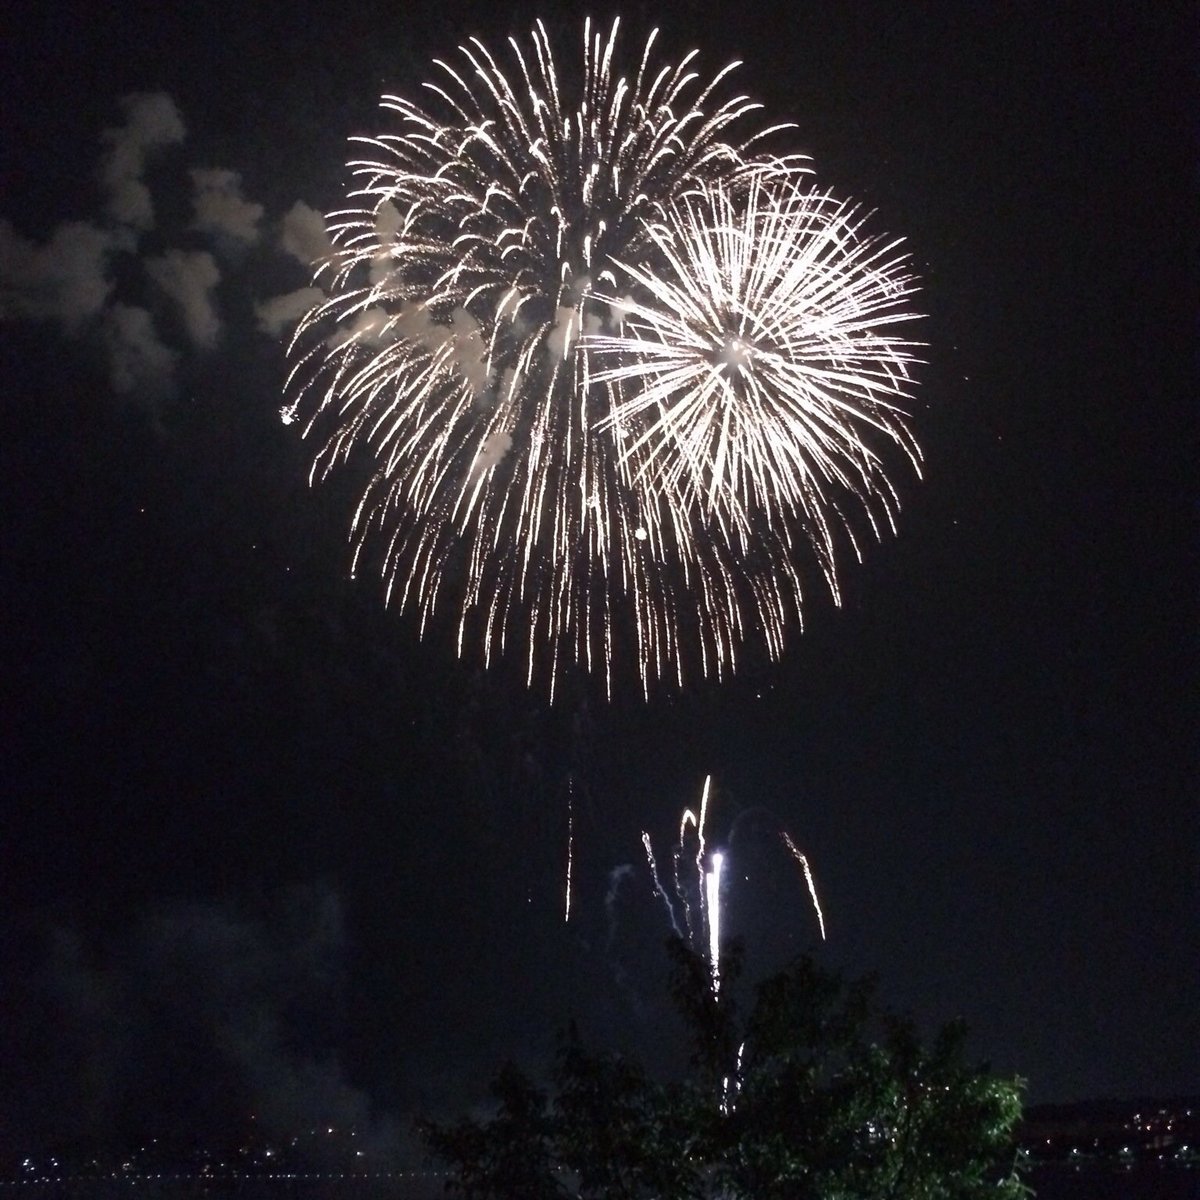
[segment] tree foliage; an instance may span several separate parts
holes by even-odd
[[[706,962],[680,941],[671,942],[671,994],[691,1039],[690,1074],[681,1080],[655,1081],[631,1059],[587,1051],[573,1026],[561,1039],[548,1093],[508,1064],[493,1083],[494,1117],[445,1125],[424,1122],[421,1130],[434,1156],[451,1167],[450,1191],[466,1200],[542,1200],[571,1197],[623,1200],[944,1200],[1013,1200],[1027,1193],[1014,1171],[1013,1130],[1020,1116],[1020,1083],[966,1063],[963,1026],[948,1024],[925,1046],[912,1022],[879,1010],[872,979],[847,982],[804,956],[757,986],[748,1014],[740,1016],[731,986],[740,962],[736,953],[724,955],[721,995],[714,994]]]

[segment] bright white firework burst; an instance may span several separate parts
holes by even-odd
[[[641,426],[640,435],[622,445],[622,459],[653,494],[688,513],[707,536],[748,555],[768,529],[789,546],[799,530],[814,552],[837,600],[836,550],[843,537],[859,552],[846,500],[851,497],[877,538],[883,524],[893,529],[898,504],[881,450],[892,444],[919,473],[920,453],[906,423],[915,343],[892,332],[898,323],[915,319],[907,305],[916,285],[899,243],[864,234],[862,212],[785,174],[764,171],[739,184],[713,183],[677,200],[665,221],[648,230],[654,249],[639,261],[619,261],[621,282],[639,298],[626,301],[622,333],[589,338],[591,353],[606,363],[595,379],[619,385],[620,398],[604,424],[615,431]],[[773,627],[792,597],[776,591],[757,615]]]
[[[782,126],[739,132],[758,106],[741,96],[720,99],[730,66],[701,86],[690,55],[675,65],[654,62],[652,33],[631,79],[614,70],[618,26],[602,36],[587,22],[582,67],[561,73],[540,22],[526,46],[510,38],[508,74],[477,39],[462,47],[462,64],[442,63],[427,108],[393,95],[382,102],[398,119],[398,131],[364,140],[369,156],[353,163],[356,206],[330,216],[336,251],[324,272],[330,296],[300,323],[290,387],[300,393],[286,415],[306,410],[306,431],[324,439],[312,469],[316,477],[355,454],[372,464],[352,525],[355,567],[378,545],[389,598],[418,614],[423,633],[441,606],[455,620],[459,653],[476,644],[487,662],[510,649],[523,654],[527,677],[554,684],[571,663],[602,676],[611,694],[615,664],[629,645],[644,692],[658,679],[732,671],[740,646],[756,635],[774,657],[802,607],[796,547],[811,538],[835,591],[829,523],[837,488],[893,496],[856,424],[864,411],[884,412],[882,378],[898,361],[894,344],[881,364],[864,279],[884,280],[886,269],[859,256],[813,256],[821,286],[772,290],[769,272],[800,265],[785,243],[796,231],[795,203],[806,169],[797,157],[771,158],[759,149]],[[705,468],[695,418],[707,402],[682,406],[668,349],[683,328],[655,309],[669,293],[728,287],[722,267],[685,282],[708,226],[694,221],[704,203],[729,212],[711,228],[740,229],[742,259],[761,251],[753,300],[797,295],[842,315],[840,366],[814,366],[807,384],[845,397],[808,421],[808,449],[777,443],[789,398],[767,403],[768,391],[795,386],[795,373],[761,371],[770,328],[774,354],[785,358],[797,325],[784,314],[766,314],[707,362],[708,372],[754,376],[754,388],[725,387],[726,398],[751,397],[712,446],[722,458]],[[895,436],[905,427],[898,411],[874,425]],[[774,427],[753,430],[753,421],[774,408]],[[729,308],[723,291],[708,305],[715,314]],[[812,229],[829,211],[812,204]],[[905,291],[893,269],[892,296]]]

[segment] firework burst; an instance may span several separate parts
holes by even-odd
[[[920,454],[906,422],[915,343],[894,333],[896,326],[915,317],[907,304],[916,287],[906,257],[894,243],[865,234],[863,213],[791,177],[763,171],[738,184],[706,185],[673,204],[666,221],[646,231],[654,249],[639,261],[621,259],[618,270],[627,289],[622,333],[590,338],[591,351],[604,363],[597,381],[618,384],[621,397],[604,423],[613,430],[643,429],[620,450],[638,483],[664,503],[687,513],[718,542],[745,555],[769,533],[790,548],[801,538],[812,547],[836,600],[836,554],[841,538],[859,552],[851,506],[861,512],[874,535],[893,525],[898,502],[887,476],[890,447],[919,471]],[[780,598],[799,603],[798,592]]]
[[[507,652],[522,655],[527,680],[555,682],[572,663],[602,677],[610,694],[617,661],[632,663],[645,693],[658,679],[732,671],[739,649],[753,634],[775,658],[801,610],[801,584],[793,553],[799,520],[822,529],[832,483],[871,494],[885,482],[856,426],[864,419],[894,433],[900,421],[880,419],[885,391],[865,345],[830,364],[806,364],[804,399],[784,365],[765,373],[767,346],[781,359],[798,336],[785,315],[719,344],[717,365],[756,380],[734,419],[714,418],[711,381],[671,358],[686,327],[653,310],[673,295],[729,287],[717,267],[686,282],[681,273],[700,265],[696,196],[733,206],[750,202],[740,253],[755,284],[752,303],[799,296],[802,287],[770,289],[768,278],[802,273],[803,261],[785,244],[801,223],[789,200],[807,170],[797,157],[771,157],[762,149],[781,126],[753,126],[754,103],[727,91],[730,66],[703,84],[691,55],[672,65],[656,62],[652,34],[629,76],[617,69],[618,25],[603,35],[587,22],[581,65],[560,69],[541,23],[526,44],[510,38],[503,64],[476,39],[428,85],[425,106],[398,96],[383,97],[396,130],[361,142],[350,206],[329,218],[336,251],[321,273],[329,298],[308,314],[297,332],[289,409],[318,440],[314,478],[355,456],[371,465],[351,526],[354,566],[379,563],[390,600],[417,615],[423,634],[441,611],[453,622],[459,654],[478,646],[486,663]],[[879,271],[864,257],[850,259],[839,278],[829,255],[809,257],[822,281],[806,294],[833,312],[862,303],[866,290],[838,299],[838,285]],[[818,415],[808,408],[821,388],[832,397]],[[713,314],[728,307],[719,289],[707,306]],[[700,388],[696,399],[684,400],[685,375]],[[755,237],[770,265],[753,267]],[[794,448],[800,424],[809,442],[802,454]],[[681,321],[703,324],[696,304]],[[855,332],[846,320],[839,334],[847,344]],[[723,420],[723,437],[701,432]]]

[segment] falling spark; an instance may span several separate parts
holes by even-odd
[[[564,923],[569,923],[571,910],[572,896],[573,850],[573,789],[569,782],[568,787],[568,831]]]
[[[787,831],[781,831],[781,837],[789,851],[802,868],[809,892],[818,920],[822,941],[826,940],[825,928],[822,910],[818,898],[814,878],[806,856],[798,849],[790,835]]]

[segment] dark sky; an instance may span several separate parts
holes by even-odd
[[[651,893],[640,833],[665,851],[681,811],[714,776],[709,838],[733,841],[728,915],[760,972],[817,943],[814,915],[776,834],[787,828],[812,861],[829,929],[821,960],[854,973],[878,970],[885,999],[928,1024],[961,1014],[978,1057],[1027,1078],[1032,1101],[1200,1091],[1195,713],[1195,334],[1194,37],[1185,6],[885,5],[636,5],[627,14],[635,37],[656,22],[670,54],[698,46],[707,69],[742,57],[741,84],[795,131],[823,183],[868,205],[907,242],[923,284],[927,356],[913,422],[926,455],[925,479],[901,478],[901,532],[846,569],[840,610],[814,587],[807,628],[776,666],[750,658],[734,682],[602,704],[574,685],[553,708],[502,670],[485,673],[384,606],[373,579],[349,580],[346,535],[355,470],[310,490],[305,444],[278,420],[286,366],[280,343],[257,332],[253,304],[304,284],[303,270],[276,249],[282,217],[298,199],[325,212],[341,203],[347,135],[379,131],[378,93],[413,90],[462,37],[525,32],[534,9],[477,10],[449,3],[240,3],[199,6],[31,4],[3,41],[3,399],[0,405],[0,678],[6,691],[0,817],[0,1149],[262,1111],[281,1126],[327,1115],[383,1131],[412,1112],[468,1105],[505,1054],[539,1062],[572,1014],[598,1042],[649,1053],[664,1040],[665,915]],[[166,93],[187,129],[145,168],[156,222],[134,247],[108,255],[109,299],[69,321],[62,290],[30,300],[68,221],[108,230],[99,167],[131,93]],[[209,347],[147,281],[145,263],[175,247],[214,254],[220,326]],[[242,196],[263,206],[258,244],[189,230],[192,167],[238,171]],[[125,388],[116,372],[113,303],[149,310],[174,363],[153,382]],[[574,913],[562,923],[569,796],[575,813]]]

